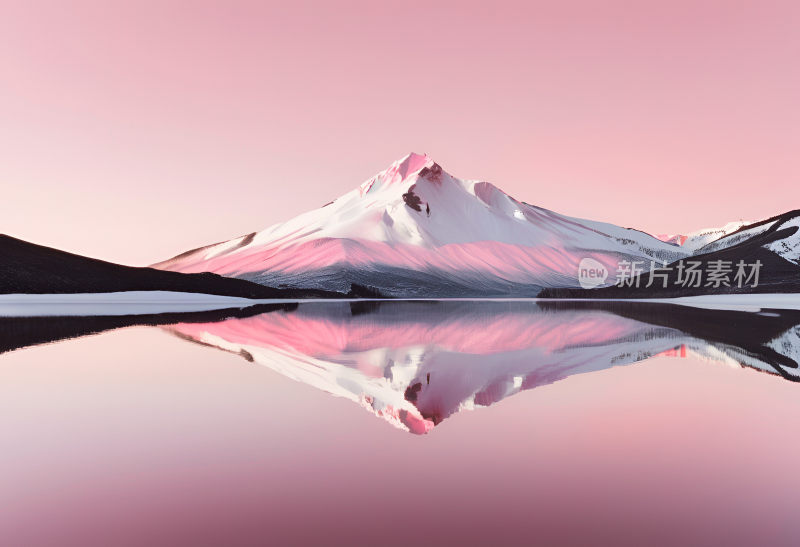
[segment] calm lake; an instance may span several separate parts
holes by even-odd
[[[11,546],[242,545],[433,545],[437,544],[636,545],[800,545],[797,517],[800,485],[795,469],[800,458],[800,311],[790,310],[724,311],[655,304],[563,302],[341,302],[264,306],[243,310],[145,316],[0,318],[0,543]]]

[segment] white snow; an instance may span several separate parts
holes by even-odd
[[[707,228],[702,229],[686,234],[686,239],[680,247],[693,254],[703,247],[741,228],[742,227],[752,222],[740,220],[738,221],[730,222],[721,227]]]
[[[711,309],[750,311],[759,311],[763,309],[800,309],[800,293],[779,293],[777,294],[740,294],[718,295],[707,295],[671,298],[657,299],[636,299],[631,301],[646,302],[673,303],[688,306]]]
[[[683,246],[686,250],[699,254],[722,250],[747,240],[768,230],[773,227],[777,230],[795,227],[800,228],[800,215],[785,221],[776,220],[734,233],[742,227],[752,223],[748,222],[734,222],[718,229],[711,229],[699,232],[689,238],[693,238],[692,243],[688,240]],[[796,264],[800,261],[800,230],[789,236],[766,245],[764,247],[785,259]]]
[[[794,234],[786,238],[774,242],[766,246],[766,248],[788,260],[796,264],[800,263],[800,229]],[[782,223],[778,228],[779,230],[792,227],[800,228],[800,216],[799,216]]]
[[[153,314],[175,312],[191,312],[246,307],[260,303],[283,302],[274,300],[262,300],[203,294],[166,291],[127,291],[129,292],[61,294],[8,294],[0,295],[0,316],[11,317],[56,316],[109,316]]]

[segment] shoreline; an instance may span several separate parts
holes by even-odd
[[[127,291],[106,293],[10,294],[0,295],[0,317],[60,316],[129,315],[206,311],[234,308],[243,308],[263,304],[370,302],[529,302],[620,302],[673,304],[710,309],[726,309],[757,312],[763,309],[800,309],[800,293],[777,293],[710,295],[650,299],[620,298],[615,299],[498,297],[478,298],[343,298],[327,299],[323,298],[291,299],[253,299],[205,294],[167,291]]]

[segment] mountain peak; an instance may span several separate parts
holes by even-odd
[[[414,179],[414,175],[418,175],[426,169],[432,169],[436,164],[427,154],[418,154],[412,152],[394,162],[388,167],[365,182],[360,187],[360,192],[362,196],[368,193],[374,193],[379,190],[391,186],[396,186],[406,181]]]
[[[398,172],[402,174],[403,177],[406,177],[421,170],[425,167],[428,167],[434,163],[432,159],[426,154],[420,154],[412,152],[398,160],[391,165],[398,165]]]

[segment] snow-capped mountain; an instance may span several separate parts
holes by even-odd
[[[770,231],[785,230],[785,235],[763,246],[787,261],[798,264],[800,260],[800,231],[796,230],[800,227],[800,211],[796,210],[761,221],[734,221],[720,227],[702,229],[685,235],[677,234],[666,234],[656,236],[661,240],[680,247],[691,255],[699,255],[727,249]]]
[[[700,278],[692,284],[681,278],[681,263],[672,263],[654,272],[642,272],[626,286],[608,286],[589,289],[546,288],[538,295],[543,298],[669,298],[715,294],[771,293],[775,294],[800,293],[800,210],[794,210],[768,219],[735,227],[737,223],[729,224],[723,229],[699,232],[692,240],[688,239],[691,262],[702,272],[712,272],[715,266],[723,267],[728,264],[731,273],[733,267],[740,264],[757,266],[758,276],[749,283],[740,283],[729,277],[724,277],[717,287],[711,277]],[[706,232],[725,233],[717,239],[704,243],[708,236]],[[651,273],[663,282],[649,283]]]
[[[681,247],[691,253],[695,252],[706,245],[727,235],[738,230],[742,227],[751,223],[747,221],[734,221],[720,227],[708,228],[698,230],[682,236],[678,236]]]
[[[315,288],[347,292],[353,283],[372,288],[387,296],[535,296],[542,287],[578,287],[578,263],[590,257],[614,273],[620,260],[640,260],[646,264],[670,262],[687,256],[690,251],[636,230],[605,223],[572,218],[518,201],[487,182],[459,180],[445,172],[429,156],[412,154],[397,161],[350,192],[323,207],[267,229],[232,240],[190,251],[153,266],[183,272],[212,272],[275,287]]]
[[[771,233],[778,233],[780,237],[771,238],[763,247],[782,258],[797,265],[800,258],[800,210],[790,212],[758,222],[742,223],[737,227],[733,228],[737,223],[728,224],[725,228],[732,228],[720,237],[712,240],[696,248],[697,255],[725,250],[764,234]]]

